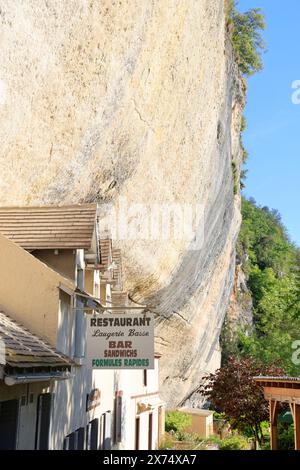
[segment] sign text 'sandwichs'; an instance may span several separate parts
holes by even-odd
[[[153,315],[135,314],[102,314],[88,318],[87,341],[87,360],[90,368],[105,369],[154,369],[154,322]]]

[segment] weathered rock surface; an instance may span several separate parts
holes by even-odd
[[[202,373],[215,369],[219,365],[220,355],[218,338],[233,283],[235,264],[235,245],[240,223],[240,197],[234,194],[233,161],[238,169],[240,165],[239,130],[244,97],[244,85],[239,76],[226,35],[223,0],[69,0],[65,2],[58,0],[0,0],[0,114],[1,124],[0,175],[0,203],[4,205],[21,204],[72,203],[87,201],[111,202],[122,196],[129,203],[158,204],[201,204],[204,208],[204,241],[200,251],[189,250],[193,238],[158,240],[119,240],[123,250],[126,285],[135,301],[150,303],[157,314],[156,348],[162,354],[161,365],[162,394],[170,406],[185,402],[197,386]],[[138,221],[145,225],[145,215],[141,214]]]
[[[230,301],[227,313],[227,318],[233,330],[238,326],[250,328],[253,326],[253,305],[251,293],[247,285],[247,279],[241,265],[237,264],[235,272],[234,286],[231,294]]]

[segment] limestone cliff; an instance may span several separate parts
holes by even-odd
[[[231,323],[233,330],[236,326],[247,327],[251,327],[253,324],[253,305],[251,293],[248,287],[247,282],[247,278],[240,264],[237,264],[235,272],[234,286],[231,295],[227,315],[228,322]]]
[[[123,251],[126,287],[136,301],[151,304],[157,317],[156,348],[162,355],[161,364],[162,395],[171,406],[190,400],[202,374],[219,366],[220,357],[218,337],[228,303],[234,276],[235,245],[240,223],[240,196],[233,191],[238,184],[240,161],[239,137],[241,114],[244,103],[244,84],[238,73],[226,32],[223,0],[41,0],[0,0],[1,43],[0,54],[0,108],[1,126],[0,173],[0,203],[4,205],[20,204],[71,203],[87,201],[111,202],[123,197],[128,203],[161,204],[201,204],[204,208],[204,220],[199,223],[198,231],[204,227],[204,240],[200,251],[190,250],[192,239],[134,240],[118,240]]]

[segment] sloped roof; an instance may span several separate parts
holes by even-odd
[[[99,267],[100,271],[103,273],[107,270],[112,258],[112,240],[109,238],[100,237],[99,248],[100,246],[100,257],[101,261]]]
[[[257,376],[253,378],[256,382],[263,383],[270,383],[270,386],[274,386],[272,384],[280,383],[291,384],[295,384],[300,386],[300,377],[280,376]]]
[[[121,288],[122,290],[122,255],[121,250],[117,248],[113,248],[112,251],[112,260],[116,267],[113,271],[113,278],[117,283],[120,289]]]
[[[99,245],[100,253],[100,257],[101,261],[99,267],[101,273],[104,274],[108,269],[110,264],[113,263],[115,267],[112,271],[112,280],[115,281],[118,290],[122,290],[122,254],[120,249],[112,247],[112,240],[109,236],[100,237]]]
[[[82,205],[63,206],[13,207],[0,207],[0,233],[12,240],[26,250],[43,249],[90,249],[91,247],[94,234],[97,212],[97,204],[84,204]]]
[[[54,368],[71,366],[71,361],[65,356],[57,351],[44,341],[10,318],[7,314],[0,310],[0,339],[4,342],[5,348],[5,365],[15,368],[24,368],[49,367]]]

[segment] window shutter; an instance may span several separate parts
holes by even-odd
[[[111,448],[111,412],[109,411],[105,413],[104,426],[104,436],[103,449],[106,450],[110,450]]]
[[[116,423],[116,442],[119,443],[122,441],[122,411],[123,401],[122,392],[118,392],[116,398],[116,413],[115,417]]]
[[[77,429],[75,433],[76,433],[77,437],[77,450],[85,450],[85,429],[86,428],[82,427],[78,429]]]
[[[69,446],[68,450],[74,450],[76,449],[75,442],[75,435],[74,433],[70,433],[67,437],[68,437]]]
[[[63,450],[69,450],[69,436],[67,436],[64,438],[63,445]]]
[[[86,427],[86,450],[91,450],[91,427],[92,429],[91,423],[88,423]]]
[[[105,413],[103,413],[100,418],[100,426],[99,443],[99,449],[104,449],[104,429],[105,417]]]
[[[91,444],[90,449],[93,450],[98,450],[98,443],[99,425],[99,419],[97,418],[91,421],[91,441],[90,439]]]

